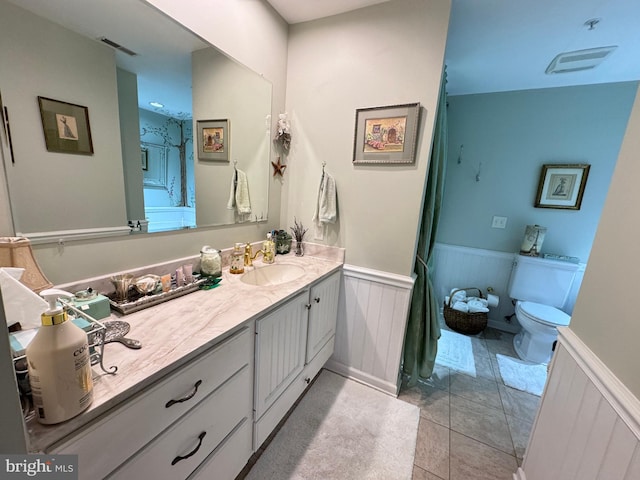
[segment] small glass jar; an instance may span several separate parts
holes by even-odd
[[[217,250],[209,246],[203,246],[201,250],[200,263],[200,271],[201,275],[213,277],[217,277],[221,276],[221,259],[219,250]]]
[[[240,274],[244,273],[244,253],[243,249],[244,245],[243,243],[236,243],[230,257],[230,267],[229,272],[232,274]]]

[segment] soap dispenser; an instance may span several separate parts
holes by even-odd
[[[243,250],[244,244],[242,243],[235,243],[233,251],[231,252],[230,261],[230,268],[229,272],[232,274],[240,274],[244,273],[244,254]]]
[[[55,289],[46,289],[39,294],[48,302],[49,307],[41,316],[41,327],[26,349],[29,378],[37,420],[43,424],[56,424],[76,416],[89,407],[93,399],[93,385],[87,333],[68,319],[68,315],[62,306],[57,305],[57,297],[74,297],[70,293]]]
[[[272,232],[267,233],[267,239],[263,243],[262,252],[263,250],[263,262],[269,264],[274,263],[275,259],[275,243],[272,238]]]

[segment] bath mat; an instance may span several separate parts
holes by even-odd
[[[547,376],[547,366],[542,364],[533,364],[517,359],[499,354],[496,355],[501,376],[505,385],[510,387],[536,395],[540,397],[543,391]]]
[[[441,332],[441,337],[438,342],[438,349],[436,359],[436,363],[466,374],[475,377],[476,373],[474,357],[473,353],[472,340],[468,337],[458,333],[443,329]]]
[[[420,412],[419,408],[356,382],[324,370],[294,410],[245,478],[252,480],[312,479],[359,480],[364,479],[411,480]]]

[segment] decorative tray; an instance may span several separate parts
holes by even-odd
[[[126,301],[117,301],[109,297],[111,308],[124,315],[136,312],[193,292],[198,290],[205,284],[211,280],[207,278],[201,277],[188,284],[180,286],[172,286],[172,289],[166,292],[162,292],[153,294],[130,296]]]

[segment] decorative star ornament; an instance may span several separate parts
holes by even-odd
[[[271,162],[273,166],[274,170],[273,176],[279,175],[282,177],[285,170],[287,166],[281,163],[281,157],[277,157],[277,162]]]

